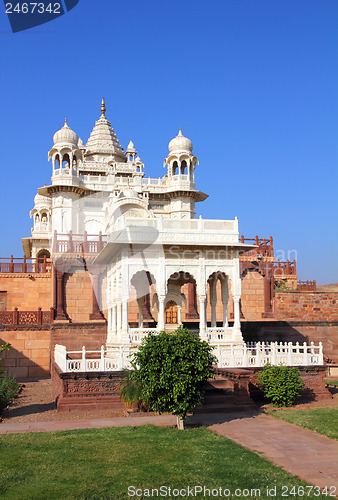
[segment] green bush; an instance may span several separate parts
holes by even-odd
[[[259,386],[263,391],[265,395],[273,404],[273,406],[282,407],[291,406],[300,395],[301,391],[304,386],[304,382],[301,378],[298,368],[294,367],[266,365],[257,377],[257,382]]]
[[[132,370],[124,369],[121,374],[120,391],[120,399],[122,399],[127,407],[132,407],[135,403],[139,409],[147,409],[147,404],[142,393],[142,385],[140,381],[137,376],[137,370]]]
[[[6,374],[0,377],[0,413],[6,408],[12,399],[16,394],[18,390],[19,386],[14,377],[10,375]]]
[[[16,394],[18,390],[19,386],[15,380],[14,376],[8,375],[3,367],[2,361],[0,357],[0,413],[2,413],[3,409],[7,407],[11,400]],[[7,351],[11,348],[11,344],[9,342],[0,345],[0,353],[6,351]]]
[[[193,412],[195,407],[202,402],[207,379],[214,376],[212,365],[215,361],[212,351],[212,347],[207,342],[203,341],[185,328],[180,327],[175,331],[170,333],[162,332],[157,335],[149,335],[145,338],[135,354],[133,360],[133,365],[135,369],[135,375],[141,384],[143,400],[148,402],[151,409],[160,413],[167,411],[178,417],[178,424],[181,429],[188,412]]]

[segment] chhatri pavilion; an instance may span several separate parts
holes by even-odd
[[[102,99],[101,114],[85,146],[82,141],[67,123],[54,135],[53,144],[48,157],[52,163],[52,176],[50,185],[39,188],[31,214],[34,224],[31,237],[23,239],[25,254],[31,258],[52,257],[56,272],[55,298],[56,320],[67,321],[61,294],[63,272],[70,269],[69,253],[80,258],[96,252],[96,259],[84,259],[84,264],[91,274],[97,303],[96,313],[99,320],[101,310],[107,311],[107,348],[137,344],[150,332],[172,329],[186,320],[194,319],[201,338],[218,343],[242,343],[240,316],[241,282],[239,268],[239,255],[254,246],[239,242],[238,220],[207,220],[196,216],[196,203],[204,201],[208,196],[196,189],[195,178],[198,174],[199,162],[193,151],[192,142],[180,131],[169,143],[169,151],[164,160],[164,176],[155,179],[145,177],[144,166],[131,140],[125,152],[106,116],[105,103]],[[229,293],[233,302],[233,323],[229,326],[228,315]],[[137,313],[131,322],[130,311],[132,301],[137,303]],[[211,308],[211,326],[207,327],[206,308],[208,302]],[[218,313],[221,306],[221,321],[216,321],[216,304]]]

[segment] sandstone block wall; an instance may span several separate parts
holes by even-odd
[[[338,292],[276,292],[274,299],[274,316],[276,319],[291,320],[316,321],[326,321],[330,322],[334,321],[338,321]]]
[[[16,307],[22,311],[36,311],[40,306],[44,311],[48,311],[52,305],[52,296],[51,273],[46,273],[42,274],[38,273],[34,273],[30,275],[26,273],[0,273],[0,290],[2,297],[2,299],[5,303],[5,307],[8,311],[12,311]]]
[[[87,350],[100,350],[102,345],[105,345],[107,334],[107,325],[104,323],[88,323],[63,325],[54,323],[51,327],[51,356],[54,361],[54,350],[55,344],[60,344],[66,346],[67,350],[74,351],[81,351],[82,347],[85,346]]]
[[[7,371],[17,378],[43,378],[49,376],[50,368],[50,331],[44,330],[9,331],[5,330],[0,332],[0,344],[8,342],[12,345],[10,351],[3,351],[2,356],[3,364]]]
[[[244,277],[241,282],[242,292],[241,300],[243,317],[246,321],[261,320],[264,310],[264,277],[257,272],[248,272]]]
[[[64,278],[65,296],[66,312],[72,322],[76,323],[89,321],[89,318],[92,311],[92,283],[90,275],[86,270],[77,270],[73,273],[67,273]]]

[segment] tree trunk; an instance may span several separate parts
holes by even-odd
[[[184,419],[180,418],[182,417],[177,416],[177,426],[178,430],[184,430]]]

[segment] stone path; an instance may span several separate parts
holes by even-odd
[[[265,458],[294,475],[309,483],[322,488],[336,487],[335,493],[338,497],[338,441],[329,438],[261,413],[254,411],[246,414],[208,415],[208,428],[213,431],[232,440],[250,450],[262,453]],[[192,423],[196,417],[191,418]]]
[[[211,414],[199,414],[187,418],[187,425],[205,425],[211,430],[234,441],[248,449],[260,453],[271,462],[283,468],[291,474],[299,477],[309,483],[322,488],[327,487],[336,487],[336,495],[338,495],[338,442],[312,432],[255,411],[245,413]],[[134,416],[127,418],[96,419],[77,421],[67,420],[55,422],[15,423],[14,424],[6,423],[0,424],[0,434],[35,432],[46,432],[75,429],[112,427],[117,426],[136,426],[148,424],[160,426],[170,426],[176,424],[176,418],[172,416]]]

